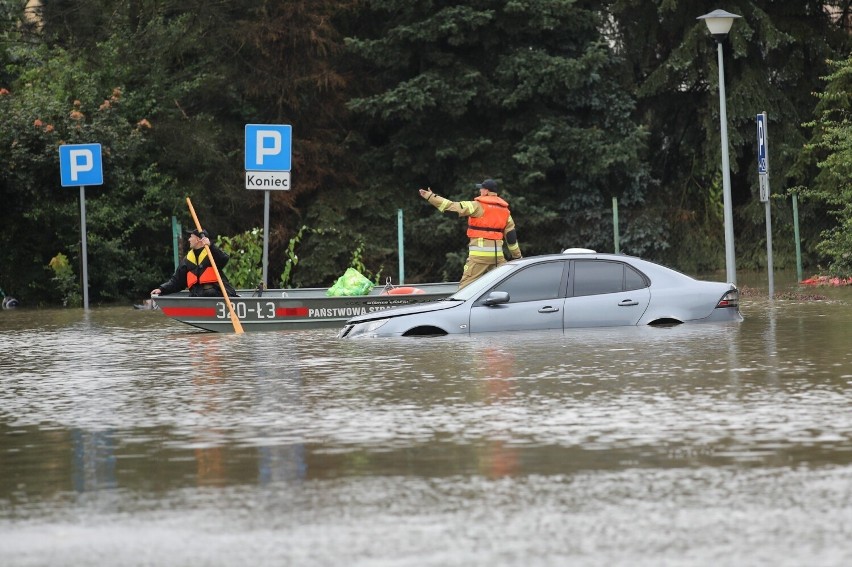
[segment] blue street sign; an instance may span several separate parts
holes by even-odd
[[[101,144],[83,144],[63,145],[59,147],[61,182],[62,187],[73,186],[102,185],[103,179]]]
[[[292,125],[272,125],[246,124],[245,129],[245,171],[290,171],[291,167],[292,139]]]
[[[764,174],[768,173],[767,148],[767,141],[766,118],[765,112],[757,115],[757,135],[758,149],[757,153],[758,169],[758,174]]]

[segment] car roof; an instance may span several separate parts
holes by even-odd
[[[569,249],[562,253],[547,254],[535,256],[527,256],[518,260],[514,260],[514,263],[520,263],[520,264],[551,259],[592,259],[629,260],[642,260],[638,257],[621,254],[609,253],[599,253],[591,250],[582,252],[574,251],[579,249]]]
[[[592,250],[580,249],[567,249],[564,253],[550,254],[526,257],[510,262],[521,266],[551,260],[579,259],[584,260],[607,260],[624,262],[646,273],[654,273],[659,283],[659,277],[670,281],[694,278],[670,267],[634,256],[617,253],[599,253]]]

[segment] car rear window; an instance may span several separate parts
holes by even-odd
[[[612,293],[645,288],[648,284],[642,274],[626,264],[620,262],[589,260],[591,261],[575,261],[574,265],[573,282],[574,296],[579,296]]]
[[[643,288],[648,286],[646,279],[643,275],[630,266],[624,264],[625,274],[625,286],[624,291],[629,291]]]

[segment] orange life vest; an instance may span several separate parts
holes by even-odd
[[[478,196],[474,199],[482,206],[484,213],[481,217],[468,217],[468,225],[467,236],[470,238],[484,238],[492,240],[502,240],[504,231],[510,215],[509,206],[507,202],[495,195]]]
[[[209,263],[201,272],[200,277],[197,273],[199,269],[207,258],[207,252],[205,248],[196,258],[195,250],[190,250],[186,257],[188,265],[186,280],[186,286],[188,289],[197,284],[206,284],[217,283],[217,279],[214,271],[212,267]]]

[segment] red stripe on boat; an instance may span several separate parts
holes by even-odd
[[[172,317],[216,317],[216,308],[212,307],[161,307],[162,312],[166,315]]]
[[[286,308],[280,307],[275,310],[276,317],[306,317],[308,314],[308,307],[302,307]]]

